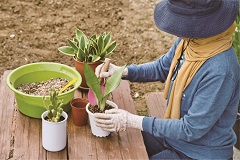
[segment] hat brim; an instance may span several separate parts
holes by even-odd
[[[238,0],[223,0],[221,5],[218,11],[217,11],[205,16],[191,16],[179,15],[170,11],[167,6],[168,1],[166,0],[162,0],[162,1],[158,3],[154,11],[154,20],[157,27],[161,30],[168,33],[175,35],[179,37],[192,38],[205,38],[213,36],[219,34],[223,32],[231,26],[236,18],[238,11]]]

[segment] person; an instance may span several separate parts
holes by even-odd
[[[156,6],[154,10],[154,18],[156,26],[161,30],[178,37],[175,42],[168,52],[155,61],[142,64],[132,64],[126,67],[123,74],[123,78],[132,82],[142,82],[159,81],[165,83],[164,96],[167,100],[167,108],[163,119],[154,117],[140,116],[132,114],[124,110],[118,109],[109,110],[104,113],[95,114],[95,121],[99,127],[105,130],[112,131],[124,131],[129,127],[136,128],[141,130],[148,155],[150,159],[231,159],[233,156],[233,147],[236,142],[236,136],[232,128],[235,122],[237,115],[237,107],[239,102],[240,92],[240,69],[238,60],[235,52],[232,46],[232,36],[236,27],[235,19],[239,8],[238,0],[162,0]],[[97,76],[104,77],[108,77],[120,67],[111,63],[108,71],[100,73],[101,65],[96,68],[95,72]]]

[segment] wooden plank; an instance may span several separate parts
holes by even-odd
[[[142,136],[139,130],[130,128],[129,128],[124,132],[119,132],[119,139],[120,151],[123,159],[148,159],[147,153],[143,141]],[[112,96],[114,101],[118,106],[121,109],[127,110],[131,113],[136,114],[136,111],[133,100],[130,94],[130,91],[129,82],[125,80],[122,80],[120,86],[113,92]]]
[[[96,148],[94,140],[90,132],[90,129],[88,125],[86,126],[78,127],[73,125],[73,123],[68,123],[68,132],[69,130],[68,137],[68,151],[69,159],[96,159]]]
[[[50,160],[56,160],[57,159],[58,160],[63,159],[63,160],[67,159],[67,149],[65,148],[64,150],[57,152],[48,152],[47,150],[47,160],[49,159]]]
[[[17,112],[16,117],[16,125],[14,135],[14,151],[13,158],[16,159],[39,159],[45,157],[44,152],[40,143],[41,141],[41,133],[40,135],[41,129],[41,120],[39,119],[29,118],[31,117],[26,116],[19,112]]]
[[[105,160],[106,159],[122,159],[121,154],[119,150],[119,143],[118,134],[116,133],[111,133],[108,137],[102,138],[94,137],[96,142],[97,159]]]
[[[0,124],[0,147],[1,145],[0,154],[0,159],[8,159],[12,157],[13,148],[13,144],[14,142],[12,138],[13,127],[13,123],[12,122],[15,111],[14,110],[14,103],[15,105],[14,97],[14,93],[7,87],[6,83],[7,75],[11,72],[6,70],[0,80]]]
[[[31,117],[26,116],[19,112],[18,112],[16,116],[16,123],[14,143],[14,151],[13,158],[16,159],[63,159],[67,159],[67,150],[66,148],[63,150],[59,152],[50,152],[45,150],[42,145],[42,133],[41,135],[42,130],[41,123],[41,119],[29,118]]]
[[[159,118],[163,118],[166,108],[166,101],[163,96],[163,92],[153,92],[151,93],[147,96],[147,100],[146,100],[148,111],[150,116],[154,116]]]
[[[91,137],[90,126],[88,125],[79,127],[74,125],[72,119],[72,115],[71,110],[68,114],[69,117],[68,122],[68,155],[69,159],[85,159],[83,158],[90,159],[96,159],[96,148],[94,140],[92,136]],[[76,90],[74,96],[76,98],[82,98],[86,96],[87,92],[87,91],[80,90]]]

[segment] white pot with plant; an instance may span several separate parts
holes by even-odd
[[[43,98],[44,104],[47,111],[44,112],[41,117],[42,119],[42,144],[43,146],[46,150],[54,152],[59,151],[65,148],[66,147],[67,137],[67,121],[68,117],[67,113],[63,111],[62,107],[63,105],[62,100],[58,100],[58,91],[54,89],[51,89],[50,94],[50,99],[51,103],[47,105],[46,98],[46,97]]]
[[[104,62],[105,58],[112,54],[114,50],[116,47],[116,43],[115,41],[111,41],[111,32],[107,33],[102,33],[99,35],[94,34],[89,39],[81,30],[77,29],[76,28],[76,33],[75,38],[72,39],[74,40],[67,39],[69,46],[63,46],[58,48],[59,51],[64,54],[68,55],[73,56],[74,61],[76,70],[81,74],[83,79],[82,80],[81,86],[83,89],[88,87],[86,83],[84,72],[84,67],[83,63],[88,63],[94,71],[96,67],[103,62]]]
[[[119,86],[123,72],[126,66],[120,67],[117,71],[113,73],[113,75],[106,80],[105,86],[101,86],[101,84],[93,71],[87,63],[84,63],[84,72],[86,77],[86,81],[90,89],[88,95],[89,102],[86,107],[86,110],[89,116],[90,123],[92,134],[98,137],[104,137],[109,136],[110,132],[102,130],[101,128],[96,126],[95,124],[94,117],[94,113],[104,113],[106,109],[116,108],[117,110],[118,106],[115,103],[109,100],[108,99],[109,96],[111,92],[112,92]]]

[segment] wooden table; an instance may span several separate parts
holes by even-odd
[[[18,111],[14,94],[6,85],[6,78],[10,71],[5,71],[0,80],[0,149],[0,159],[35,159],[33,160],[42,159],[148,159],[142,137],[140,131],[135,129],[128,129],[124,132],[114,133],[105,138],[99,138],[92,135],[89,125],[81,127],[74,126],[72,122],[71,110],[68,114],[69,115],[68,124],[68,142],[66,148],[59,152],[48,152],[42,147],[41,134],[41,119],[35,119],[24,115]],[[132,113],[136,113],[133,101],[131,95],[128,81],[123,80],[118,88],[112,93],[111,98],[120,108],[125,109]],[[75,91],[75,97],[84,97],[87,93],[83,91]]]

